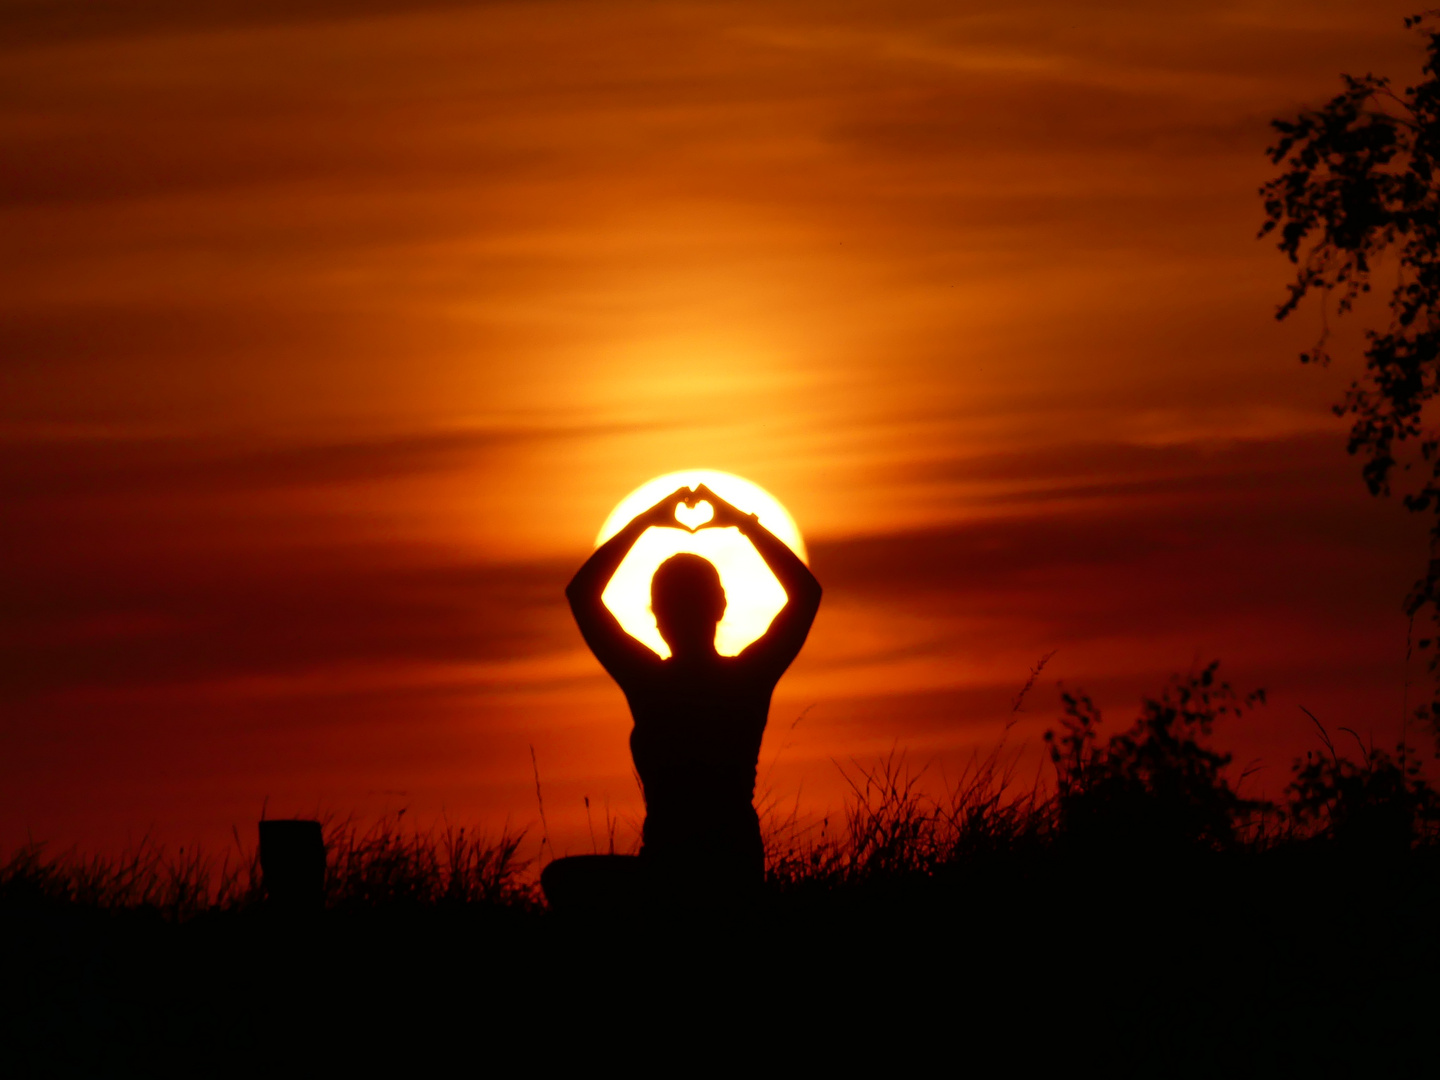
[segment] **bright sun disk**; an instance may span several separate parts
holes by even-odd
[[[641,535],[605,589],[601,599],[626,631],[665,658],[671,653],[659,633],[650,605],[650,583],[655,571],[664,560],[679,552],[692,552],[709,560],[718,570],[727,598],[727,610],[717,630],[716,649],[723,655],[735,655],[761,636],[787,601],[786,594],[751,543],[735,528],[703,528],[693,534],[683,529],[651,528]],[[756,514],[763,525],[807,563],[809,558],[796,523],[780,502],[758,485],[735,475],[712,470],[688,470],[659,476],[629,493],[608,516],[596,540],[598,547],[636,516],[679,487],[694,488],[703,483],[743,512]]]

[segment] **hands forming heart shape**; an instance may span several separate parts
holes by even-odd
[[[700,527],[714,518],[714,508],[709,501],[699,500],[692,507],[682,502],[676,505],[674,512],[675,520],[691,532],[697,531]]]
[[[682,486],[635,520],[654,526],[683,528],[693,533],[704,527],[743,527],[757,519],[752,515],[745,514],[702,484],[693,490]]]

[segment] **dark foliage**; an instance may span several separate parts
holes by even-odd
[[[1421,774],[1420,763],[1413,751],[1401,743],[1394,758],[1382,749],[1366,747],[1353,732],[1342,728],[1359,743],[1362,755],[1359,763],[1337,754],[1323,726],[1321,730],[1327,753],[1310,753],[1293,765],[1294,779],[1287,790],[1289,815],[1300,834],[1378,856],[1407,852],[1419,846],[1433,846],[1440,838],[1440,795]]]
[[[1428,408],[1440,387],[1440,137],[1440,12],[1432,11],[1404,20],[1423,39],[1426,53],[1421,80],[1397,95],[1387,77],[1342,75],[1345,89],[1321,108],[1271,122],[1279,137],[1268,153],[1284,171],[1261,188],[1266,215],[1261,236],[1278,231],[1280,249],[1298,269],[1277,317],[1284,319],[1311,293],[1320,292],[1324,314],[1334,293],[1336,314],[1350,313],[1385,261],[1394,263],[1395,283],[1389,294],[1389,324],[1365,330],[1365,375],[1352,383],[1335,414],[1353,418],[1347,450],[1363,459],[1362,474],[1371,494],[1389,494],[1397,474],[1418,466],[1417,480],[1402,497],[1409,511],[1433,515],[1431,559],[1405,601],[1411,615],[1426,610],[1434,617],[1440,604],[1440,438]],[[1328,326],[1313,349],[1301,355],[1302,363],[1328,363]]]
[[[1127,731],[1114,735],[1102,745],[1097,737],[1101,714],[1087,695],[1063,693],[1062,734],[1045,733],[1057,775],[1055,810],[1058,836],[1065,842],[1090,850],[1104,848],[1123,853],[1141,849],[1153,853],[1189,850],[1231,850],[1254,815],[1268,808],[1263,802],[1241,798],[1223,773],[1232,757],[1207,745],[1217,720],[1238,717],[1265,698],[1260,690],[1242,699],[1226,684],[1215,682],[1216,661],[1194,676],[1174,679],[1160,698],[1144,700],[1141,715]]]

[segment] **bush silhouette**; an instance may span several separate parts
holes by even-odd
[[[1063,693],[1062,733],[1047,730],[1045,737],[1056,772],[1055,825],[1059,842],[1092,853],[1151,853],[1232,849],[1258,813],[1269,808],[1264,802],[1242,798],[1223,773],[1233,757],[1207,746],[1217,720],[1236,717],[1264,700],[1263,690],[1241,698],[1227,684],[1215,682],[1216,661],[1197,674],[1173,680],[1159,698],[1144,700],[1140,716],[1128,730],[1099,742],[1100,712],[1086,694]]]
[[[1394,757],[1383,750],[1361,744],[1362,757],[1359,763],[1338,755],[1322,728],[1329,755],[1310,752],[1293,764],[1294,779],[1287,790],[1289,818],[1301,835],[1335,843],[1350,851],[1360,851],[1379,856],[1400,854],[1422,845],[1434,844],[1440,836],[1440,796],[1421,774],[1420,763],[1413,750],[1400,743]]]

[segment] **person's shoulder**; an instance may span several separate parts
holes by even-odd
[[[617,676],[617,683],[628,684],[641,688],[654,685],[657,681],[664,680],[673,669],[672,658],[659,656],[652,653],[634,658],[631,663],[626,665],[622,676]]]
[[[772,690],[784,670],[784,666],[778,666],[771,655],[766,651],[748,649],[735,656],[722,658],[726,661],[724,671],[730,680],[737,683],[752,685],[759,689]]]

